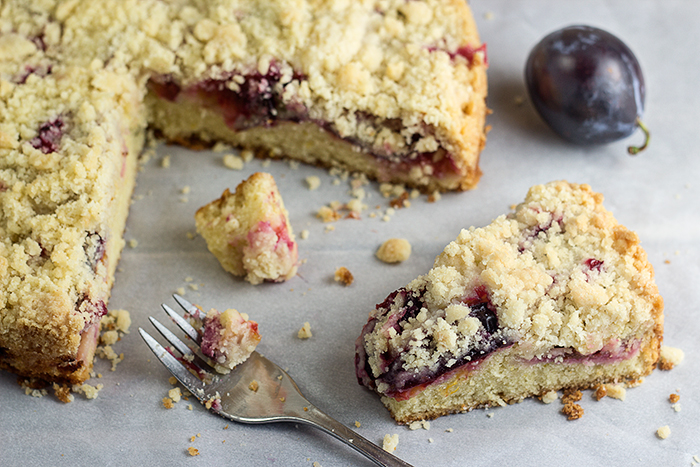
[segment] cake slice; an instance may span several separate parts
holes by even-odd
[[[224,141],[274,157],[287,157],[313,164],[361,172],[383,182],[405,183],[426,191],[471,189],[479,179],[478,157],[485,140],[486,57],[470,9],[464,0],[318,1],[280,2],[220,0],[199,3],[195,11],[187,1],[171,1],[170,18],[154,20],[161,28],[156,35],[166,55],[175,57],[167,72],[157,71],[150,76],[148,101],[152,125],[173,141]],[[182,26],[173,39],[173,24]],[[179,45],[173,49],[171,39]]]
[[[291,225],[279,191],[272,175],[266,173],[258,172],[239,184],[232,195],[227,188],[220,198],[199,209],[195,215],[195,219],[198,233],[204,238],[210,251],[215,255],[224,269],[236,276],[242,276],[252,284],[258,284],[264,281],[281,282],[289,279],[295,275],[298,267],[298,251]]]
[[[589,186],[559,181],[531,188],[526,198],[511,214],[498,217],[488,227],[467,229],[438,256],[431,270],[388,296],[371,314],[356,343],[356,371],[359,383],[377,392],[397,422],[405,423],[478,408],[516,402],[554,390],[591,388],[599,384],[635,380],[649,374],[657,363],[663,328],[663,302],[654,283],[653,270],[636,234],[616,222],[612,214],[603,208],[602,195],[592,192]]]

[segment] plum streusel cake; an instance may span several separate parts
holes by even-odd
[[[270,155],[290,157],[311,163],[363,172],[379,180],[410,184],[428,191],[474,188],[479,177],[478,156],[484,141],[485,98],[486,92],[485,55],[469,8],[464,0],[301,1],[291,2],[173,0],[176,24],[181,24],[183,37],[168,71],[150,76],[148,104],[153,114],[152,124],[170,139],[224,140],[236,145],[254,148]]]
[[[88,378],[100,318],[105,312],[135,176],[135,162],[143,143],[147,123],[172,140],[221,140],[267,154],[363,172],[383,181],[404,182],[429,191],[473,188],[479,179],[478,158],[485,139],[486,60],[469,8],[463,0],[288,1],[232,0],[102,0],[40,1],[4,0],[0,15],[0,366],[23,375],[76,384]]]
[[[298,267],[298,250],[284,204],[273,177],[269,173],[258,172],[239,184],[232,195],[227,188],[220,198],[199,209],[195,215],[195,219],[198,233],[204,238],[210,251],[215,255],[224,269],[237,276],[245,276],[246,280],[253,284],[258,284],[264,281],[280,282],[289,279],[295,275]]]
[[[359,382],[377,392],[396,420],[402,423],[511,402],[565,388],[591,388],[600,384],[638,379],[650,373],[657,363],[663,328],[663,302],[654,283],[653,270],[636,234],[623,226],[602,205],[602,196],[584,185],[555,182],[531,188],[526,198],[511,214],[499,217],[486,227],[465,229],[437,258],[431,270],[393,293],[373,311],[356,344],[356,371]]]

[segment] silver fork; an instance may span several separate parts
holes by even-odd
[[[161,334],[183,357],[177,358],[140,327],[141,336],[156,356],[185,388],[214,413],[233,421],[248,424],[259,424],[279,422],[290,422],[306,424],[320,429],[349,445],[379,465],[389,467],[412,467],[405,462],[374,444],[324,413],[309,402],[301,393],[293,379],[281,368],[255,351],[244,363],[237,366],[227,375],[218,375],[208,363],[156,319],[149,317],[151,322]],[[198,345],[202,344],[200,334],[190,323],[167,305],[162,303],[163,309],[181,330]],[[197,316],[199,308],[175,293],[174,298],[187,314]]]

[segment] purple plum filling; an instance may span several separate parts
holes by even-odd
[[[27,65],[24,68],[24,70],[13,78],[13,82],[17,84],[24,84],[27,80],[30,75],[35,75],[42,78],[52,73],[52,65],[39,65],[35,66]]]
[[[243,75],[231,75],[216,79],[208,79],[184,88],[169,75],[153,76],[148,83],[149,90],[162,99],[172,102],[193,102],[220,113],[228,127],[236,131],[259,127],[270,127],[283,122],[301,123],[311,122],[319,126],[337,138],[344,140],[376,159],[388,179],[395,172],[409,172],[412,167],[432,167],[427,172],[436,177],[463,176],[452,155],[442,147],[432,152],[421,152],[416,149],[417,142],[427,135],[435,136],[435,129],[426,124],[411,136],[406,149],[402,149],[400,154],[390,145],[379,146],[351,137],[342,137],[332,123],[312,119],[301,99],[282,99],[291,77],[284,77],[278,64],[273,62],[265,75],[256,71]],[[383,119],[359,112],[357,118],[379,128],[384,127],[399,132],[403,126],[399,119]],[[302,81],[306,79],[302,73],[294,73],[290,81]]]
[[[463,350],[459,353],[445,352],[439,355],[436,361],[429,367],[418,369],[406,369],[406,348],[388,350],[381,355],[382,367],[382,374],[373,378],[364,345],[364,336],[374,331],[379,319],[387,315],[398,300],[403,300],[404,306],[394,313],[382,327],[381,332],[386,332],[390,327],[400,334],[408,320],[416,317],[424,306],[422,299],[423,292],[409,292],[403,288],[393,293],[381,304],[376,307],[379,313],[366,324],[356,344],[356,373],[359,383],[373,389],[379,384],[390,387],[384,394],[397,398],[402,398],[402,394],[414,388],[435,382],[447,373],[462,367],[476,368],[479,362],[498,349],[513,344],[500,331],[495,307],[489,298],[484,287],[476,289],[464,302],[471,308],[470,316],[477,318],[483,324],[472,346]],[[436,353],[438,345],[434,338],[429,338],[421,345],[431,353]]]
[[[38,135],[30,141],[30,145],[46,154],[53,153],[58,151],[63,132],[64,122],[59,116],[53,120],[45,123],[39,128]]]
[[[86,312],[90,315],[90,319],[86,323],[86,328],[99,322],[102,317],[107,314],[108,310],[105,302],[100,299],[94,300],[86,293],[82,293],[76,302],[75,311]]]
[[[202,353],[207,356],[216,360],[222,355],[219,349],[220,332],[222,328],[220,321],[217,319],[207,319],[205,318],[203,322],[202,332],[202,340],[201,345]]]

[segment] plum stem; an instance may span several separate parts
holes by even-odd
[[[631,155],[635,155],[644,150],[648,146],[650,139],[650,133],[646,126],[643,123],[639,117],[636,118],[636,123],[643,132],[645,136],[644,142],[642,146],[628,146],[628,153]]]

